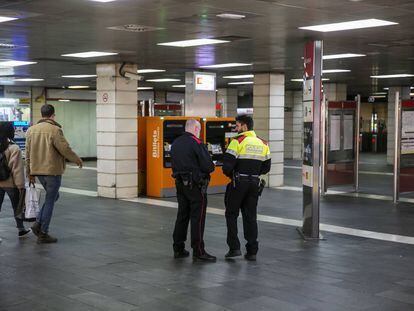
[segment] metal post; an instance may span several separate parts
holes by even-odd
[[[401,143],[401,108],[400,93],[396,91],[395,96],[395,133],[394,156],[394,186],[393,201],[395,205],[399,199],[399,188],[400,166]]]
[[[326,175],[327,171],[326,150],[326,141],[327,143],[326,134],[326,121],[327,117],[326,113],[327,109],[326,95],[324,93],[321,108],[321,161],[322,165],[321,166],[321,175],[320,173],[321,179],[321,194],[323,197],[326,193]]]
[[[355,182],[355,192],[359,192],[359,168],[360,148],[360,116],[361,96],[357,94],[356,99],[356,103],[357,101],[355,120],[356,118],[355,135],[355,157],[354,162],[355,168],[354,166]]]

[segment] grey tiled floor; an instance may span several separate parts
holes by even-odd
[[[176,210],[133,203],[67,194],[63,194],[57,206],[50,231],[60,239],[57,245],[37,245],[33,236],[19,241],[14,226],[9,204],[5,202],[0,221],[0,236],[4,239],[0,246],[0,310],[231,310],[400,310],[414,310],[414,246],[378,241],[326,233],[327,240],[318,243],[302,241],[293,227],[264,223],[260,223],[260,251],[257,263],[246,262],[242,259],[228,262],[222,258],[227,248],[225,244],[225,222],[222,216],[208,214],[205,239],[208,250],[220,257],[216,264],[204,264],[192,263],[191,259],[173,260],[171,254],[171,236]]]

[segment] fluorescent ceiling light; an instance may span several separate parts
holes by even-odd
[[[391,75],[377,75],[371,76],[371,78],[375,78],[379,79],[386,78],[401,78],[414,77],[414,75],[412,74],[393,74]]]
[[[161,79],[153,79],[145,80],[148,82],[177,82],[182,80],[178,79],[164,78],[163,78],[159,78]]]
[[[254,82],[252,81],[245,81],[243,82],[231,82],[227,84],[232,85],[243,85],[250,84],[254,84]]]
[[[173,88],[184,88],[187,86],[185,85],[172,85]]]
[[[389,89],[390,88],[387,87],[383,88],[383,89],[388,91]]]
[[[226,43],[231,42],[226,40],[210,39],[192,39],[194,40],[190,40],[176,41],[172,42],[158,43],[157,45],[165,46],[182,47],[188,47],[205,45],[218,44]]]
[[[223,76],[224,79],[237,79],[250,78],[254,78],[254,75],[252,74],[248,74],[244,75],[237,75],[227,76]]]
[[[70,100],[68,99],[60,99],[57,101],[62,102],[70,102]]]
[[[414,93],[410,93],[410,96],[414,96]]]
[[[387,92],[376,92],[371,95],[387,95]]]
[[[62,78],[75,78],[79,79],[86,78],[90,78],[97,77],[97,75],[62,75]]]
[[[74,53],[68,54],[64,54],[60,56],[67,57],[86,58],[100,57],[116,55],[119,53],[111,52],[105,52],[93,51],[89,51],[87,52]]]
[[[18,78],[20,79],[15,79],[12,81],[23,82],[29,82],[44,81],[44,79],[36,78]]]
[[[325,70],[321,71],[325,74],[332,73],[342,73],[349,72],[352,70],[342,69],[330,69],[329,70]]]
[[[27,65],[37,64],[37,62],[21,61],[11,60],[7,60],[9,61],[0,61],[0,67],[15,67]]]
[[[210,65],[200,66],[200,68],[223,68],[236,67],[249,66],[253,65],[250,63],[226,63],[222,64],[218,64]]]
[[[237,20],[246,18],[246,16],[245,15],[230,13],[224,13],[220,14],[215,15],[220,18],[229,19]]]
[[[410,89],[414,89],[414,87],[410,87]]]
[[[5,22],[16,20],[19,18],[13,17],[0,16],[0,23]]]
[[[323,58],[324,60],[335,59],[350,58],[359,57],[363,57],[367,55],[362,54],[344,53],[345,54],[340,54],[324,55]]]
[[[69,89],[87,89],[91,87],[87,86],[79,85],[74,85],[72,86],[68,86]]]
[[[115,0],[89,0],[95,2],[100,2],[105,3],[117,1]]]
[[[153,87],[138,87],[137,90],[153,90]]]
[[[155,69],[139,69],[141,70],[137,70],[137,73],[145,74],[146,73],[151,73],[164,72],[167,70]]]
[[[364,20],[360,20],[344,22],[327,24],[303,27],[299,27],[299,29],[306,30],[324,32],[328,32],[348,30],[357,29],[377,27],[395,25],[399,23],[376,19],[366,19]]]
[[[371,97],[376,98],[386,98],[386,96],[385,95],[381,95],[379,96],[375,95]]]
[[[292,79],[289,81],[296,82],[302,82],[305,80],[301,79]],[[331,79],[327,78],[322,78],[322,81],[328,81]]]

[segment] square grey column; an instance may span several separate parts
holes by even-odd
[[[284,158],[287,159],[292,159],[293,157],[293,91],[285,91],[285,104],[284,127]]]
[[[269,187],[277,187],[283,185],[283,172],[284,150],[284,117],[285,95],[285,78],[284,74],[273,74],[267,73],[265,74],[255,74],[254,79],[253,101],[255,130],[258,136],[268,141],[271,153],[272,163],[272,167],[267,177]]]
[[[294,91],[293,94],[293,159],[298,160],[302,160],[303,156],[303,91]]]
[[[216,116],[216,73],[196,72],[187,72],[185,76],[185,82],[186,86],[185,91],[185,103],[184,110],[185,116],[214,117]],[[197,81],[199,79],[203,79],[204,76],[205,82]]]
[[[119,75],[119,69],[122,64],[97,64],[97,153],[98,161],[97,165],[98,177],[98,195],[103,197],[114,198],[132,198],[137,196],[138,192],[138,156],[137,149],[138,137],[137,133],[138,127],[137,123],[138,107],[137,81],[125,79]],[[127,65],[123,68],[127,71],[132,72],[137,72],[137,65]]]
[[[237,115],[238,99],[238,93],[236,88],[219,88],[217,94],[217,102],[221,104],[223,109],[223,113],[222,117],[236,117]]]

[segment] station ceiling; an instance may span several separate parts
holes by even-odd
[[[384,79],[372,79],[370,75],[387,74],[414,74],[414,0],[204,0],[120,0],[104,3],[87,0],[0,0],[0,16],[17,16],[17,20],[0,23],[0,58],[6,60],[34,61],[38,64],[0,70],[0,84],[35,85],[58,87],[78,84],[95,86],[94,78],[78,80],[61,78],[62,75],[95,74],[95,64],[101,62],[135,62],[141,68],[165,69],[164,73],[146,74],[144,78],[176,78],[181,82],[167,83],[140,83],[141,86],[153,86],[157,89],[171,89],[172,84],[184,84],[185,71],[198,70],[203,65],[227,63],[251,63],[251,66],[216,70],[219,87],[226,87],[229,80],[223,79],[225,75],[267,72],[285,73],[287,89],[301,89],[301,84],[289,80],[302,77],[304,42],[313,39],[322,39],[324,43],[324,54],[356,53],[367,55],[363,57],[324,61],[324,69],[347,69],[351,72],[323,75],[332,82],[341,82],[348,84],[348,93],[368,95],[374,92],[380,92],[386,87],[397,85],[414,86],[414,78]],[[370,18],[380,19],[398,23],[392,26],[322,33],[298,29],[298,27],[366,19]],[[156,45],[159,43],[200,38],[213,38],[231,41],[223,44],[182,48]],[[60,55],[88,51],[102,51],[120,53],[113,56],[83,59],[64,57]],[[11,82],[16,78],[43,78],[41,82]],[[243,15],[242,19],[221,18],[217,16],[224,13]],[[238,86],[242,90],[250,90],[252,85]],[[122,30],[127,24],[130,31],[112,29],[118,26]]]

